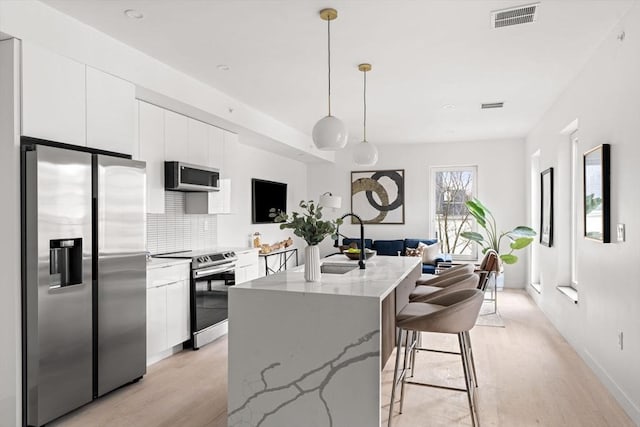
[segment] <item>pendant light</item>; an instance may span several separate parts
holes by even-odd
[[[364,106],[363,111],[363,140],[355,146],[353,154],[353,159],[356,164],[362,166],[372,166],[376,164],[378,159],[378,151],[374,144],[367,141],[366,132],[366,73],[372,69],[371,64],[363,63],[358,66],[358,68],[363,74],[364,87],[363,92],[363,102]]]
[[[312,133],[312,138],[317,148],[326,151],[342,149],[346,145],[348,136],[346,127],[342,121],[331,114],[331,62],[330,39],[330,23],[337,18],[337,10],[330,8],[320,10],[320,18],[327,21],[328,49],[328,115],[317,122],[314,127]]]

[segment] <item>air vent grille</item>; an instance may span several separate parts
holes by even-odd
[[[488,109],[503,108],[504,104],[504,102],[495,102],[491,103],[485,103],[481,104],[481,109]]]
[[[532,4],[506,9],[494,11],[492,12],[491,17],[492,25],[494,29],[510,26],[528,23],[535,23],[537,16],[537,11],[539,3]]]

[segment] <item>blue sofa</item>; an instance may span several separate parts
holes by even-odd
[[[376,250],[377,255],[394,256],[404,256],[407,248],[417,248],[420,242],[429,245],[436,243],[437,239],[408,239],[386,240],[379,240],[365,239],[365,247],[371,249]],[[437,262],[451,262],[451,256],[440,254],[436,259],[436,264],[428,264],[423,264],[422,270],[423,274],[434,274]],[[343,238],[342,244],[347,246],[354,242],[359,248],[360,239],[356,238]]]

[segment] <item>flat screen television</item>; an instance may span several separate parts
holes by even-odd
[[[287,184],[253,178],[252,181],[252,224],[273,223],[275,218],[269,216],[271,208],[275,208],[276,212],[281,211],[286,212],[287,206]]]

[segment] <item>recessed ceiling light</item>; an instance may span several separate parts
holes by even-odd
[[[446,104],[442,106],[442,109],[447,110],[455,110],[456,108],[456,106],[452,104]]]
[[[134,9],[128,9],[124,11],[124,13],[128,18],[135,19],[141,19],[145,16],[142,13]]]
[[[230,70],[230,66],[225,64],[219,64],[218,66],[217,64],[217,69],[222,71],[226,71]]]

